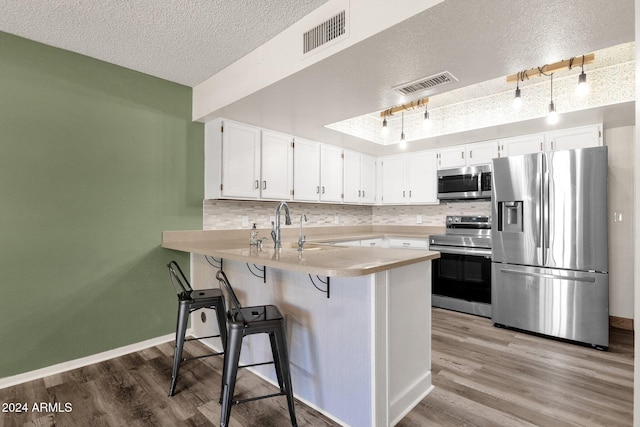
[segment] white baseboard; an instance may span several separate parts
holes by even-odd
[[[125,346],[89,356],[61,363],[36,370],[8,377],[0,378],[0,389],[5,388],[24,383],[79,368],[104,361],[149,348],[175,339],[175,333],[171,333],[166,335]],[[189,330],[186,334],[189,335]]]

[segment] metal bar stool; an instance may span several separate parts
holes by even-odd
[[[191,358],[182,358],[183,349],[185,341],[200,340],[210,338],[220,337],[223,347],[226,348],[227,342],[227,329],[225,317],[226,313],[224,298],[220,289],[216,288],[200,290],[194,290],[190,285],[180,267],[175,261],[171,261],[167,266],[169,270],[172,283],[176,289],[178,297],[178,312],[172,378],[169,394],[170,397],[174,395],[181,363],[185,361],[190,360],[213,356],[224,355],[224,352],[218,353],[213,353]],[[189,315],[193,312],[204,308],[215,309],[218,324],[219,334],[215,335],[198,338],[189,338],[185,340],[185,337]]]
[[[216,276],[231,303],[232,307],[227,314],[227,323],[229,327],[229,335],[225,353],[221,399],[222,404],[220,422],[221,427],[228,427],[232,405],[277,396],[286,395],[292,426],[298,426],[296,420],[286,339],[286,330],[284,318],[276,306],[270,305],[242,307],[224,272],[219,270]],[[239,368],[268,364],[274,364],[280,392],[272,394],[233,401],[237,372]],[[244,336],[266,332],[269,336],[273,358],[272,362],[259,363],[248,365],[239,366],[239,360]]]

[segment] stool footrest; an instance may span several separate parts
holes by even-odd
[[[286,395],[286,393],[284,392],[280,392],[278,393],[270,394],[266,395],[249,398],[237,400],[231,402],[235,405],[248,402],[253,401],[269,398]]]
[[[276,363],[273,361],[269,361],[271,362],[264,362],[252,364],[242,365],[243,366],[238,366],[238,369],[242,368],[246,368],[250,367],[266,365],[272,364]]]
[[[224,352],[219,352],[221,353],[214,353],[198,356],[191,357],[189,358],[184,358],[183,357],[182,362],[199,359],[209,357],[224,355]]]
[[[184,342],[188,341],[201,340],[206,339],[220,337],[219,333],[218,335],[207,336],[203,337],[195,338],[197,337],[185,338]]]

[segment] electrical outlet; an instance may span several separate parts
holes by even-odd
[[[247,215],[243,215],[245,216],[242,216],[242,226],[244,227],[248,227],[249,225],[249,220]]]
[[[417,215],[416,218],[416,223],[418,224],[422,224],[422,217],[421,215]]]
[[[339,224],[339,217],[340,216],[336,215],[334,217],[334,224]]]
[[[623,221],[623,219],[622,212],[614,212],[614,217],[613,219],[614,223],[619,223]]]

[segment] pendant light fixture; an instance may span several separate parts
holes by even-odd
[[[387,136],[389,132],[389,129],[386,117],[384,117],[382,125],[382,132],[383,136]]]
[[[518,71],[517,84],[513,105],[514,109],[518,110],[521,108],[522,104],[521,91],[519,87],[519,82],[521,78],[523,78],[522,73]]]
[[[553,74],[552,72],[550,76],[551,80],[551,90],[550,92],[551,96],[551,100],[549,106],[549,113],[547,117],[547,122],[552,125],[557,123],[558,121],[558,116],[553,99]]]
[[[404,130],[404,112],[402,112],[401,119],[401,129],[400,144],[400,148],[404,150],[406,148],[406,144]]]
[[[425,108],[423,124],[423,128],[426,130],[430,129],[432,125],[432,123],[430,119],[428,109],[426,105]]]
[[[588,87],[587,83],[586,78],[587,77],[584,71],[584,54],[582,60],[581,73],[578,79],[578,87],[577,85],[576,93],[580,96],[585,96],[588,92]]]

